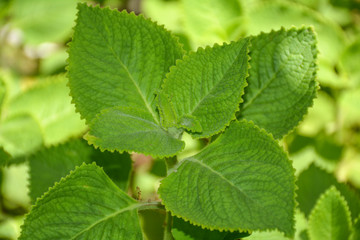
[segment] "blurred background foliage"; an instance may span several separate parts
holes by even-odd
[[[161,178],[165,173],[164,161],[136,154],[131,155],[102,153],[89,147],[81,138],[87,129],[71,102],[66,77],[67,44],[70,40],[75,17],[77,0],[0,0],[0,163],[2,167],[0,173],[0,239],[16,239],[19,234],[21,224],[32,203],[46,190],[77,165],[86,162],[97,161],[118,185],[140,200],[157,199],[155,192]],[[318,36],[318,80],[320,86],[318,96],[309,112],[298,128],[293,131],[280,143],[288,150],[298,177],[298,196],[299,208],[296,213],[297,225],[296,239],[303,239],[307,216],[318,196],[329,186],[335,184],[346,198],[353,213],[359,214],[360,164],[360,1],[355,0],[161,0],[101,0],[87,2],[143,14],[175,33],[187,51],[214,44],[236,40],[242,37],[293,26],[312,25]],[[162,229],[151,226],[164,217],[162,213],[144,212],[141,216],[145,232],[150,240]],[[192,155],[206,145],[207,140],[194,141],[185,133],[186,148],[179,158]],[[254,233],[250,239],[279,239],[284,238],[278,233]]]

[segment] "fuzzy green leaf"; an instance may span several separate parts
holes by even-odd
[[[91,165],[82,165],[53,187],[50,191],[37,201],[31,212],[26,218],[23,225],[20,240],[35,239],[39,240],[58,239],[131,239],[135,240],[142,239],[142,235],[137,212],[137,208],[139,204],[125,193],[116,187],[114,183],[108,178],[102,169],[93,164]]]
[[[165,207],[175,215],[193,223],[210,229],[244,231],[274,229],[278,229],[291,237],[294,233],[295,183],[294,171],[289,160],[284,152],[271,136],[251,123],[245,121],[235,122],[216,140],[198,154],[180,162],[173,172],[161,182],[159,193]]]
[[[102,149],[124,151],[135,151],[156,156],[164,156],[173,155],[182,149],[183,143],[172,137],[166,132],[160,128],[160,123],[155,98],[155,94],[158,90],[170,67],[175,64],[175,60],[182,57],[182,50],[176,39],[163,28],[141,16],[105,9],[89,7],[83,3],[78,5],[79,12],[72,43],[69,50],[69,83],[72,95],[77,109],[90,125],[91,131],[87,139],[96,146]],[[167,143],[163,145],[156,145],[140,141],[141,132],[146,135],[147,139],[155,139],[155,143]],[[120,114],[119,109],[127,108],[126,115]],[[119,119],[115,119],[119,114],[123,116]],[[116,122],[123,125],[111,125]],[[140,119],[134,121],[139,115]],[[136,129],[143,124],[142,128]],[[130,111],[136,115],[129,114]]]
[[[108,176],[115,182],[120,189],[127,191],[128,182],[131,169],[131,160],[129,154],[126,153],[122,154],[99,151],[88,145],[84,140],[74,139],[60,145],[42,149],[29,157],[28,159],[30,167],[30,197],[33,202],[52,186],[77,166],[80,166],[83,162],[88,163],[95,161],[98,165],[103,167]]]
[[[69,96],[69,90],[66,84],[67,80],[64,75],[59,75],[43,81],[11,100],[7,108],[7,114],[12,115],[22,113],[27,113],[33,116],[39,123],[42,129],[45,145],[51,145],[66,141],[69,137],[78,136],[84,132],[86,127],[83,120],[80,120],[80,115],[75,112],[74,104],[71,104],[71,99]]]
[[[118,106],[123,106],[142,109],[150,114],[155,122],[158,123],[158,115],[156,111],[155,93],[160,87],[163,79],[171,66],[175,64],[175,60],[182,57],[182,50],[178,43],[165,29],[146,19],[142,16],[138,16],[105,8],[90,7],[85,4],[78,4],[79,13],[77,21],[69,51],[69,59],[68,74],[71,91],[76,107],[88,123],[102,110]]]
[[[262,34],[256,37],[252,38],[250,54],[251,58],[248,82],[249,86],[245,89],[244,102],[241,107],[240,112],[240,118],[244,118],[251,121],[273,134],[275,138],[281,138],[298,124],[306,113],[308,108],[312,105],[313,99],[316,95],[317,85],[315,80],[316,66],[316,41],[314,33],[311,29],[307,28],[297,29],[294,28],[287,31],[283,29],[279,31],[274,31],[268,34]]]
[[[150,113],[139,109],[134,109],[123,107],[114,107],[103,111],[94,119],[90,125],[90,132],[85,137],[89,143],[104,149],[112,151],[116,150],[121,151],[133,151],[160,157],[172,155],[182,150],[184,146],[183,142],[175,138],[156,124]]]
[[[350,212],[345,199],[341,195],[339,191],[333,186],[326,191],[323,195],[321,195],[316,204],[310,215],[309,220],[309,229],[308,227],[309,235],[311,240],[323,239],[336,240],[340,240],[349,239],[350,234],[351,222]]]
[[[299,205],[300,210],[308,217],[315,204],[320,195],[324,193],[326,189],[333,185],[340,191],[342,196],[344,196],[347,202],[352,213],[353,221],[360,213],[360,198],[359,194],[351,190],[345,183],[340,183],[336,180],[335,176],[321,169],[312,163],[308,168],[299,175],[297,183],[298,188],[297,193],[297,201]]]
[[[237,110],[246,85],[246,81],[248,65],[248,52],[249,38],[230,43],[222,46],[216,45],[212,48],[208,47],[205,49],[200,48],[197,52],[191,54],[177,63],[176,67],[172,68],[163,85],[162,93],[169,98],[168,105],[172,104],[178,121],[177,127],[185,126],[184,128],[190,131],[194,137],[208,137],[217,133],[224,129],[234,117]],[[159,104],[162,113],[171,107],[162,107],[166,104]]]

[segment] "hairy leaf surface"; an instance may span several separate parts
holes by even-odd
[[[71,92],[76,106],[81,115],[89,122],[103,109],[119,106],[123,106],[143,109],[151,115],[154,121],[158,123],[158,116],[156,112],[155,93],[160,87],[162,81],[171,66],[175,64],[175,60],[182,57],[182,49],[175,39],[163,28],[148,20],[143,17],[114,10],[89,7],[85,4],[78,4],[79,12],[73,38],[69,51],[69,76]]]
[[[341,195],[339,191],[333,186],[326,191],[323,195],[321,195],[316,204],[310,215],[309,220],[309,226],[308,230],[310,239],[321,239],[338,240],[349,239],[350,234],[351,222],[350,212],[345,199]]]
[[[78,5],[79,12],[72,43],[69,50],[69,83],[74,101],[77,109],[90,125],[91,131],[87,139],[93,144],[103,150],[135,151],[156,156],[164,156],[173,155],[182,149],[183,143],[172,137],[166,132],[160,128],[159,116],[156,107],[155,94],[158,90],[170,67],[175,64],[175,60],[182,57],[182,50],[176,39],[163,28],[141,16],[105,9],[89,7],[83,3]],[[139,141],[145,134],[147,141]],[[124,115],[119,109],[127,108]],[[149,139],[156,139],[150,143]],[[164,145],[154,145],[160,143]],[[120,115],[120,119],[116,119]]]
[[[114,107],[103,111],[94,119],[90,125],[90,132],[85,137],[88,141],[90,143],[103,149],[112,151],[116,150],[121,151],[133,151],[151,155],[154,156],[170,156],[182,150],[185,143],[177,139],[172,136],[158,125],[155,122],[151,114],[146,111],[139,109],[135,109],[123,107]]]
[[[159,190],[160,197],[166,208],[176,216],[189,220],[193,224],[212,229],[241,231],[252,230],[278,229],[291,237],[294,233],[294,221],[293,217],[295,205],[294,195],[295,195],[294,171],[286,155],[273,138],[252,123],[242,121],[235,122],[215,141],[198,154],[182,161],[174,171],[162,181]]]
[[[52,186],[61,179],[61,177],[66,176],[70,171],[75,169],[76,166],[80,166],[83,162],[88,163],[95,161],[98,165],[103,167],[105,171],[112,180],[122,190],[127,191],[128,182],[131,169],[131,160],[129,154],[125,153],[123,154],[107,152],[102,152],[91,147],[84,140],[74,139],[60,145],[42,149],[29,157],[28,159],[30,167],[30,197],[33,202],[44,193]]]
[[[56,144],[64,141],[73,136],[78,136],[84,132],[86,128],[83,120],[80,120],[80,115],[75,112],[75,108],[71,103],[71,99],[69,96],[69,90],[66,84],[67,80],[64,75],[59,75],[43,81],[11,100],[7,108],[7,114],[10,115],[22,113],[27,113],[33,116],[39,123],[42,129],[45,145],[51,145]]]
[[[93,164],[88,166],[84,164],[54,186],[50,191],[37,201],[31,212],[26,218],[21,232],[20,240],[33,239],[41,240],[56,239],[124,239],[135,240],[142,239],[142,235],[137,214],[137,208],[139,204],[118,188],[106,175],[102,169]]]
[[[298,124],[307,112],[308,107],[310,107],[316,94],[317,86],[315,79],[316,67],[316,39],[313,31],[309,28],[297,29],[294,28],[287,31],[283,29],[279,31],[253,37],[251,42],[252,46],[250,52],[251,57],[248,84],[245,90],[244,101],[240,110],[240,118],[251,120],[256,124],[274,135],[275,138],[281,138]]]
[[[169,98],[168,105],[172,104],[177,118],[177,127],[181,126],[190,131],[191,134],[196,137],[208,137],[224,129],[234,117],[237,110],[246,85],[246,81],[248,65],[248,53],[249,37],[230,44],[225,44],[222,46],[216,45],[212,48],[208,47],[204,49],[199,48],[197,52],[191,54],[177,63],[176,67],[172,68],[163,85],[162,93]],[[161,112],[171,108],[164,105],[166,104],[159,104]]]

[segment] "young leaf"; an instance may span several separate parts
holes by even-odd
[[[345,200],[341,195],[339,191],[333,186],[326,191],[323,195],[321,195],[316,204],[310,215],[309,220],[309,228],[308,228],[310,239],[314,240],[321,239],[338,240],[349,239],[351,224],[351,220],[350,213],[349,209]]]
[[[139,108],[151,115],[155,123],[159,123],[155,101],[155,93],[160,87],[162,81],[171,66],[175,64],[175,60],[182,57],[182,50],[177,41],[165,29],[146,19],[142,16],[136,16],[132,13],[123,12],[97,7],[90,7],[85,4],[78,4],[79,13],[69,51],[69,60],[68,73],[71,93],[77,109],[88,123],[102,110],[118,106],[133,108]]]
[[[281,138],[298,124],[306,113],[309,106],[311,106],[314,98],[316,94],[317,86],[315,79],[316,67],[316,41],[314,33],[311,29],[307,28],[297,29],[293,28],[287,31],[283,29],[279,31],[274,31],[268,34],[262,34],[252,38],[250,54],[251,58],[248,82],[249,86],[245,89],[244,102],[241,106],[240,111],[240,118],[244,118],[251,121],[273,134],[275,138]]]
[[[297,193],[297,201],[299,205],[300,210],[307,216],[309,216],[310,212],[314,207],[316,202],[320,195],[324,193],[326,189],[333,185],[339,190],[341,194],[346,200],[352,213],[353,221],[360,213],[360,196],[356,192],[351,190],[346,184],[340,183],[336,180],[335,176],[327,172],[312,164],[309,168],[304,171],[299,175],[297,183],[298,188]]]
[[[193,224],[212,229],[236,231],[250,231],[255,230],[278,229],[291,237],[294,233],[295,186],[294,171],[289,160],[284,152],[271,136],[248,121],[235,122],[216,140],[198,154],[182,161],[172,173],[161,182],[159,193],[165,207],[175,215],[189,221]]]
[[[188,130],[194,136],[198,138],[203,137],[208,137],[222,131],[229,122],[235,118],[235,113],[237,110],[246,85],[246,81],[248,65],[248,53],[249,37],[230,44],[225,44],[222,46],[216,45],[212,48],[208,47],[205,49],[199,48],[197,52],[191,54],[177,63],[176,67],[172,68],[163,85],[162,93],[169,98],[168,105],[172,104],[177,118],[177,127],[183,127]],[[163,103],[159,105],[162,113],[171,108]]]
[[[156,108],[155,94],[159,89],[163,79],[171,66],[175,64],[175,60],[182,57],[182,50],[177,41],[163,28],[141,16],[105,9],[89,7],[85,4],[78,4],[79,13],[72,42],[69,51],[69,83],[72,95],[77,109],[90,125],[91,130],[88,141],[101,149],[124,151],[135,151],[156,156],[166,156],[173,155],[181,150],[183,146],[182,142],[172,137],[160,127],[159,117]],[[143,134],[148,139],[155,139],[154,143],[162,143],[165,145],[155,145],[147,141],[142,141]],[[112,125],[114,122],[121,125]]]
[[[104,170],[108,175],[117,185],[121,189],[125,191],[127,190],[128,182],[131,169],[131,160],[129,154],[126,153],[122,154],[99,151],[88,145],[84,140],[74,139],[60,145],[48,148],[44,148],[32,155],[28,157],[30,168],[30,197],[33,202],[57,182],[77,166],[80,166],[83,162],[90,163],[96,161],[99,166],[103,166]]]
[[[116,187],[112,181],[107,177],[103,170],[94,164],[88,165],[83,164],[82,166],[77,168],[47,192],[42,198],[38,200],[25,220],[19,240],[31,240],[35,239],[39,240],[58,239],[130,239],[137,240],[142,238],[137,211],[139,204],[125,193]]]
[[[160,157],[170,156],[180,151],[184,148],[184,142],[173,137],[156,123],[149,112],[140,109],[121,107],[116,107],[104,110],[90,123],[90,132],[85,137],[89,143],[99,147],[103,150],[133,151]]]
[[[33,116],[39,123],[43,133],[44,139],[44,143],[47,145],[53,145],[65,141],[72,136],[77,136],[83,133],[86,128],[84,121],[80,120],[80,115],[75,112],[75,108],[71,103],[71,99],[69,96],[69,90],[66,84],[67,80],[65,75],[58,75],[41,82],[18,96],[11,100],[7,108],[7,114],[10,115],[22,113],[27,113]]]
[[[172,232],[173,235],[175,240],[232,240],[237,239],[243,237],[249,236],[250,235],[246,232],[241,233],[237,232],[224,232],[226,231],[221,232],[216,230],[211,231],[207,229],[204,229],[198,226],[195,226],[179,218],[175,217],[173,217],[173,221]]]

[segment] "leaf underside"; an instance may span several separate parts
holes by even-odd
[[[306,113],[308,108],[312,105],[314,97],[316,96],[317,84],[315,80],[316,72],[316,57],[317,55],[315,34],[311,28],[307,28],[297,29],[293,28],[287,31],[283,29],[266,34],[264,33],[252,38],[251,42],[250,57],[251,57],[248,81],[248,85],[245,89],[244,102],[241,106],[239,118],[253,121],[257,125],[265,129],[276,138],[280,139],[298,124]]]
[[[96,119],[94,119],[90,125],[90,132],[85,137],[89,143],[99,147],[103,150],[133,151],[160,157],[173,155],[182,150],[185,143],[173,137],[154,122],[151,116],[148,112],[139,109],[120,107],[115,107],[101,112]]]
[[[341,195],[339,191],[333,186],[332,186],[319,198],[316,204],[309,217],[309,225],[308,229],[309,235],[311,239],[321,239],[338,240],[349,239],[350,234],[351,222],[350,212],[345,199]]]
[[[251,123],[244,121],[232,123],[225,133],[198,154],[182,161],[174,171],[160,183],[159,193],[165,207],[175,215],[198,225],[211,229],[244,231],[274,229],[278,229],[288,236],[294,235],[294,222],[293,217],[295,205],[294,194],[295,189],[294,174],[291,164],[284,152],[270,136]]]
[[[130,239],[137,240],[142,238],[137,211],[137,203],[125,193],[116,187],[106,175],[103,170],[94,164],[88,165],[83,164],[54,186],[50,191],[37,201],[31,212],[26,217],[19,240],[34,239],[43,240],[54,239]]]

